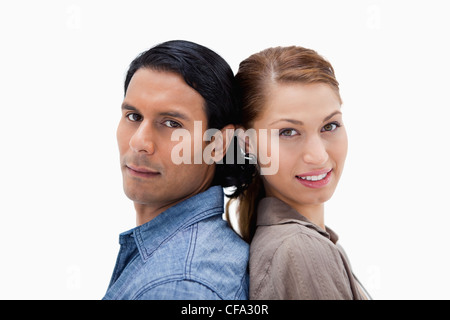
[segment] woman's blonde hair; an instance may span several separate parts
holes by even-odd
[[[287,83],[300,83],[304,84],[319,83],[328,84],[336,93],[342,104],[339,92],[339,84],[336,78],[332,65],[315,51],[297,46],[281,47],[269,48],[253,55],[241,62],[236,77],[240,93],[242,112],[242,123],[245,129],[251,128],[253,123],[263,112],[269,85]],[[250,243],[256,229],[256,216],[257,204],[265,195],[264,188],[261,176],[256,172],[252,181],[247,188],[228,202],[226,210],[229,217],[231,203],[238,200],[237,214],[239,231],[244,240]]]

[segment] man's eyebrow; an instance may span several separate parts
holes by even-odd
[[[168,112],[163,112],[159,113],[159,116],[167,116],[176,118],[184,120],[190,120],[190,118],[186,115],[182,113],[175,111],[166,111]]]
[[[132,106],[125,102],[124,102],[121,107],[122,111],[123,110],[138,111],[138,109]]]
[[[182,120],[186,120],[187,121],[191,119],[186,115],[180,112],[176,111],[167,111],[165,112],[161,112],[157,115],[162,116],[167,116],[177,118]],[[121,107],[122,110],[126,110],[138,112],[140,111],[135,107],[125,102],[124,102]]]

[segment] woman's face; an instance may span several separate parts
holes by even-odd
[[[278,170],[275,174],[267,175],[262,175],[267,196],[273,196],[279,198],[296,209],[306,206],[322,204],[332,196],[342,173],[347,152],[348,141],[343,123],[339,97],[330,86],[320,83],[309,84],[290,83],[271,85],[268,96],[263,113],[253,123],[252,127],[256,130],[259,142],[262,132],[271,132],[279,137],[278,151],[272,146],[265,142],[258,146],[258,154],[270,155],[272,161],[278,161]],[[265,166],[260,163],[261,168]]]

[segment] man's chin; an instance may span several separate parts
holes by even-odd
[[[151,193],[152,192],[146,191],[144,194],[142,191],[138,190],[132,190],[124,189],[125,195],[136,204],[140,204],[143,205],[153,203],[158,201],[158,197],[156,193],[155,192]]]

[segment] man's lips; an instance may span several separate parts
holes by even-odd
[[[131,175],[141,177],[147,178],[154,177],[160,174],[159,172],[154,170],[142,167],[139,167],[131,165],[125,165],[126,169]]]

